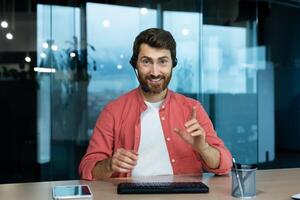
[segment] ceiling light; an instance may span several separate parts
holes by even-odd
[[[70,54],[70,58],[71,56],[72,58],[76,56],[77,55],[73,52],[71,52]]]
[[[12,33],[8,33],[7,32],[6,37],[8,40],[12,40],[13,38],[13,34]]]
[[[46,55],[43,51],[40,55],[42,58],[46,58]]]
[[[58,46],[56,45],[52,45],[51,48],[53,51],[57,51],[58,50]]]
[[[142,8],[141,7],[140,12],[142,15],[146,15],[148,13],[148,9],[146,8]]]
[[[46,42],[45,41],[42,45],[43,48],[46,49],[49,47],[48,43]]]
[[[122,69],[122,65],[120,64],[118,64],[117,67],[119,70]]]
[[[35,72],[46,73],[55,73],[56,71],[56,69],[54,68],[47,68],[39,67],[35,67],[34,70]]]
[[[103,26],[107,28],[108,27],[110,26],[110,21],[108,20],[104,20],[103,22]]]
[[[1,24],[2,29],[3,28],[7,28],[8,26],[8,22],[6,21],[2,21]]]
[[[31,58],[28,56],[26,56],[25,59],[25,61],[29,63],[30,61],[31,63]]]
[[[181,32],[182,34],[182,35],[186,36],[189,35],[189,29],[185,28],[183,28]]]

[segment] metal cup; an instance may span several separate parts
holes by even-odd
[[[248,165],[236,164],[232,169],[232,196],[240,198],[251,198],[256,196],[256,174],[257,166],[255,165]]]

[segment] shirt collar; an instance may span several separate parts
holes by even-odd
[[[138,105],[139,103],[141,109],[143,110],[141,111],[145,111],[147,108],[147,106],[144,101],[143,97],[139,88],[140,87],[136,88],[136,94],[138,102]],[[171,97],[174,92],[172,90],[168,89],[166,97],[161,105],[161,107],[166,107],[169,103]]]

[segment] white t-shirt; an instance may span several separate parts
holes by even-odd
[[[145,102],[148,107],[141,115],[141,132],[140,143],[138,151],[138,159],[137,164],[134,168],[132,172],[132,176],[142,176],[165,175],[173,175],[173,170],[171,165],[169,156],[161,124],[159,114],[159,109],[162,101],[154,103]]]

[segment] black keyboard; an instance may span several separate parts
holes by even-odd
[[[164,193],[168,194],[173,193],[206,193],[210,192],[208,186],[201,182],[134,182],[136,183],[130,182],[127,182],[123,183],[119,183],[117,189],[118,194],[160,194]]]

